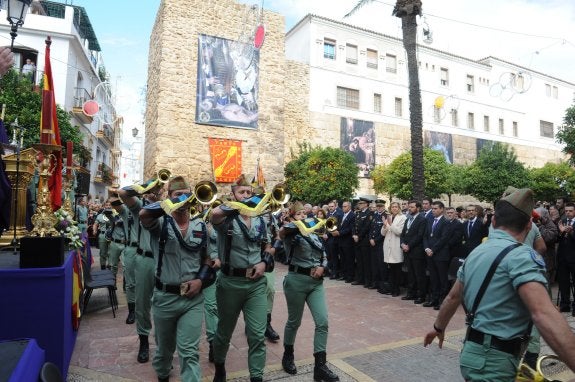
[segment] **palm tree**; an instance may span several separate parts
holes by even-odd
[[[397,0],[392,15],[401,18],[402,22],[403,40],[403,44],[407,54],[409,86],[411,147],[412,155],[412,194],[414,199],[419,200],[423,200],[425,183],[424,177],[423,154],[422,117],[422,107],[419,80],[418,66],[416,52],[417,23],[416,16],[421,15],[422,4],[421,0]],[[345,17],[350,16],[363,6],[374,0],[360,0],[355,6]]]

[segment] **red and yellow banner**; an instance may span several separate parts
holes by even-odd
[[[228,140],[213,138],[208,138],[212,160],[213,171],[216,182],[227,183],[233,182],[242,174],[241,153],[241,141],[235,140]]]

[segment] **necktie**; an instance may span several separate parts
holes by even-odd
[[[568,219],[567,221],[567,225],[570,226],[572,225],[572,219]]]
[[[431,229],[432,233],[431,231],[432,235],[434,232],[434,230],[438,222],[439,218],[435,218],[433,223],[432,226],[432,231]]]
[[[471,219],[468,224],[468,237],[470,237],[472,225],[473,225],[473,221]]]

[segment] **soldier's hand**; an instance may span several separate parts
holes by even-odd
[[[254,265],[252,274],[247,278],[254,279],[258,279],[263,276],[265,272],[266,264],[262,261],[255,265]]]
[[[354,235],[352,236],[354,241],[357,242],[359,241],[359,237],[356,235]]]
[[[368,240],[370,241],[370,245],[373,246],[375,246],[375,240],[373,239]]]
[[[424,347],[426,347],[431,344],[436,337],[440,340],[438,344],[439,348],[442,348],[444,339],[444,333],[439,333],[434,330],[427,333],[424,338]]]
[[[217,258],[213,260],[211,266],[212,268],[217,270],[221,268],[221,260],[218,258]]]
[[[315,268],[311,276],[314,278],[319,279],[323,277],[325,269],[323,269],[325,268],[320,266]]]
[[[201,290],[202,285],[202,281],[198,279],[194,279],[183,283],[187,285],[187,290],[185,294],[184,295],[189,298],[192,298],[199,294]]]

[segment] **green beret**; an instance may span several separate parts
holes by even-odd
[[[169,192],[177,190],[187,189],[189,190],[190,188],[189,183],[181,176],[177,176],[169,180],[168,190]]]

